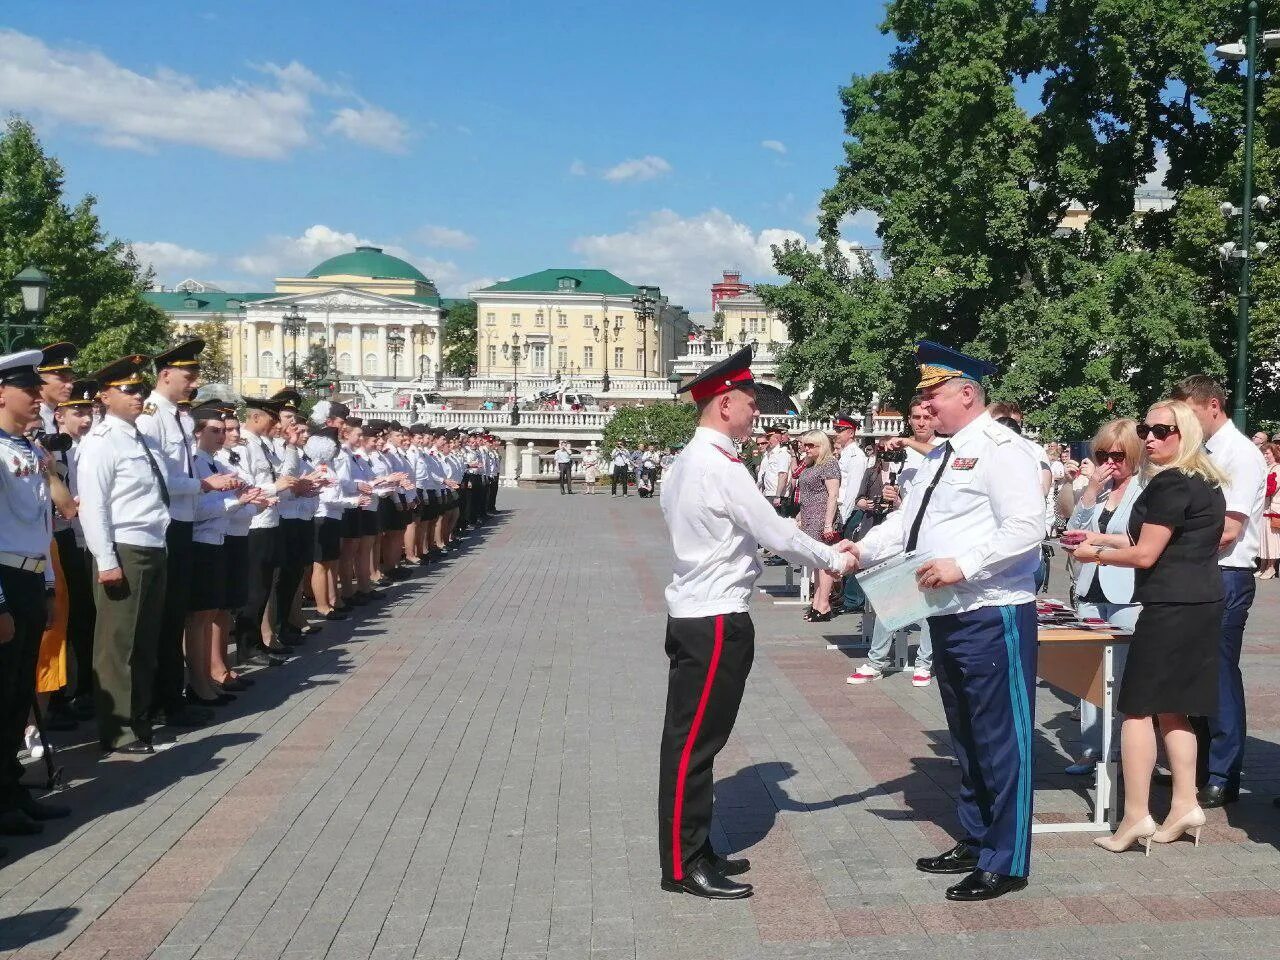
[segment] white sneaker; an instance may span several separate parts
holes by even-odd
[[[26,727],[24,738],[24,744],[32,759],[39,759],[43,757],[45,750],[45,746],[35,726],[30,725]]]
[[[859,685],[883,679],[885,673],[870,663],[864,663],[858,667],[856,671],[847,678],[846,683],[853,685]]]
[[[916,667],[911,681],[913,686],[920,687],[928,686],[932,680],[932,674],[929,669],[921,667]]]

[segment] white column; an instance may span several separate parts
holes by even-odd
[[[379,359],[380,376],[389,377],[391,372],[391,363],[387,344],[388,328],[385,318],[381,318],[377,325],[378,340],[377,345],[377,352]]]
[[[363,333],[363,325],[356,322],[351,323],[351,334],[354,344],[353,351],[355,374],[361,377],[365,375],[364,362]]]
[[[272,328],[274,348],[273,352],[276,359],[281,365],[279,377],[286,378],[284,363],[285,359],[285,341],[282,323],[279,317],[272,317]],[[275,370],[266,372],[266,376],[274,378],[277,374]]]
[[[243,331],[248,335],[243,342],[247,344],[246,351],[248,355],[247,362],[247,376],[256,379],[259,375],[259,362],[258,329],[256,322],[245,322]]]

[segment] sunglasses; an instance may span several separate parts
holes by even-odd
[[[1164,424],[1156,424],[1152,425],[1143,423],[1137,425],[1136,431],[1140,439],[1145,440],[1153,434],[1157,440],[1165,440],[1170,436],[1179,432],[1176,426]]]
[[[1126,462],[1127,458],[1126,454],[1122,451],[1099,451],[1094,453],[1092,458],[1097,464],[1101,465],[1108,462],[1118,465]]]
[[[117,387],[121,392],[128,395],[137,397],[144,400],[148,398],[151,392],[151,387],[143,383],[138,383]]]
[[[817,444],[813,443],[802,443],[801,447],[805,449],[813,449],[817,448]]]

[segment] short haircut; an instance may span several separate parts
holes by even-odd
[[[1023,414],[1019,404],[1007,401],[997,401],[990,404],[987,409],[992,418],[998,420],[1004,417],[1016,419],[1021,418]]]
[[[910,399],[908,405],[908,410],[909,412],[916,407],[922,405],[927,402],[923,393],[915,393]]]
[[[1106,422],[1100,426],[1091,443],[1090,452],[1093,457],[1100,449],[1113,450],[1120,450],[1124,453],[1130,473],[1136,472],[1140,465],[1144,449],[1143,444],[1136,432],[1137,421],[1130,418],[1119,418]]]
[[[1171,399],[1203,405],[1212,400],[1217,400],[1220,406],[1226,408],[1226,393],[1222,385],[1208,375],[1196,374],[1182,380],[1173,386],[1170,392]]]

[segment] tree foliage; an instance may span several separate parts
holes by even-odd
[[[620,440],[630,449],[639,444],[654,444],[662,449],[686,444],[692,436],[697,423],[697,412],[695,407],[688,403],[655,403],[640,407],[628,407],[619,409],[605,427],[602,442],[607,450]]]
[[[864,404],[873,390],[903,404],[913,387],[912,343],[928,336],[988,358],[1001,366],[992,393],[1027,407],[1029,423],[1051,433],[1082,437],[1109,416],[1137,413],[1179,378],[1195,371],[1225,376],[1234,355],[1235,273],[1224,268],[1213,249],[1239,229],[1217,209],[1226,198],[1240,203],[1244,81],[1239,67],[1209,59],[1209,43],[1242,35],[1245,4],[1215,0],[889,0],[882,28],[899,42],[886,70],[855,78],[841,93],[846,136],[843,161],[820,203],[818,253],[793,243],[774,248],[775,264],[787,283],[759,291],[792,327],[792,345],[780,367],[792,390],[813,383],[813,408]],[[1257,301],[1251,327],[1251,404],[1257,418],[1280,415],[1280,307],[1270,295],[1280,287],[1280,269],[1265,260],[1255,267]],[[1280,92],[1267,83],[1276,59],[1264,57],[1255,162],[1257,190],[1275,195],[1280,164]],[[884,253],[880,269],[841,253],[841,227],[864,210],[876,215]],[[1136,214],[1135,196],[1167,159],[1166,185],[1177,193],[1171,210]],[[1076,204],[1091,214],[1084,229],[1064,230],[1063,217]],[[1273,220],[1263,220],[1258,239],[1278,240]]]
[[[29,122],[11,117],[0,137],[0,279],[4,279],[3,315],[16,318],[22,305],[18,289],[7,280],[29,265],[37,265],[51,276],[47,306],[41,330],[27,342],[64,340],[77,344],[81,351],[76,367],[86,373],[132,351],[152,355],[170,342],[170,324],[164,313],[143,300],[153,278],[150,270],[142,267],[128,245],[107,235],[95,215],[95,198],[87,196],[71,206],[64,200],[64,172],[57,160],[46,155]]]
[[[232,359],[229,345],[231,341],[231,332],[227,323],[219,318],[210,318],[191,325],[188,335],[204,339],[205,347],[200,356],[200,374],[202,382],[213,383],[230,384],[232,375]],[[187,339],[185,336],[176,339]]]
[[[445,374],[453,376],[462,376],[474,370],[477,363],[477,306],[474,301],[466,300],[451,304],[444,319],[442,338],[442,361]]]

